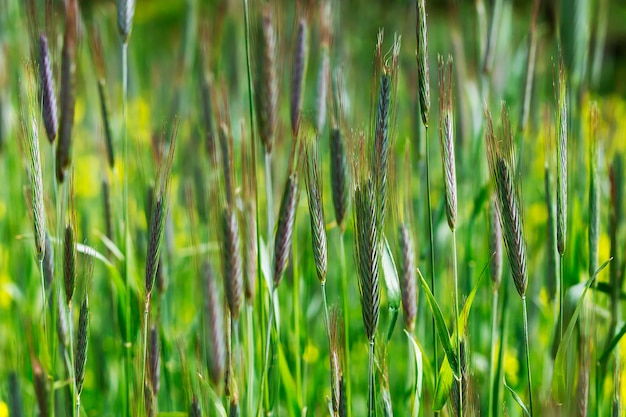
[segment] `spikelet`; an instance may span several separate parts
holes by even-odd
[[[36,97],[34,79],[34,70],[31,65],[27,65],[26,72],[26,99],[22,104],[21,112],[22,116],[21,125],[21,148],[27,164],[27,170],[29,178],[30,193],[26,198],[32,212],[32,217],[34,234],[35,250],[39,261],[43,261],[45,250],[46,216],[45,213],[42,172],[38,133],[36,118]]]
[[[123,43],[127,43],[132,29],[132,23],[134,15],[135,7],[135,0],[117,0],[117,11],[118,29],[123,42]]]
[[[307,189],[312,239],[312,246],[317,275],[322,284],[326,282],[327,264],[327,240],[323,205],[322,186],[320,180],[320,176],[319,159],[316,144],[309,144],[307,148],[305,162],[305,181]]]
[[[243,289],[242,262],[240,248],[239,226],[236,214],[233,209],[227,207],[223,209],[221,219],[221,247],[222,267],[225,290],[226,297],[231,315],[233,320],[238,320],[243,300]]]
[[[415,252],[413,240],[408,224],[402,223],[399,229],[399,244],[401,252],[400,274],[400,285],[402,296],[402,303],[404,314],[405,324],[410,333],[414,332],[417,309],[417,280],[416,273]]]
[[[68,305],[71,303],[75,289],[76,269],[76,237],[73,223],[71,221],[66,224],[64,238],[63,272],[64,274],[64,285],[66,301]]]
[[[108,180],[105,175],[102,181],[102,200],[104,217],[105,229],[106,237],[112,240],[114,238],[113,233],[113,222],[111,204],[110,190],[110,186]]]
[[[445,206],[448,224],[451,230],[455,231],[457,212],[457,188],[454,143],[454,127],[452,101],[452,57],[449,55],[445,64],[442,56],[438,56],[439,82],[439,133],[443,170],[444,174]]]
[[[260,40],[256,48],[257,52],[254,93],[258,127],[260,136],[266,153],[271,153],[274,140],[277,119],[278,105],[278,84],[276,70],[276,36],[272,13],[270,7],[266,6],[263,11],[258,27],[259,32],[255,37]]]
[[[45,34],[40,34],[39,39],[39,68],[42,104],[42,114],[46,133],[50,143],[53,143],[57,135],[58,128],[56,99],[51,59],[48,46],[48,41]]]
[[[83,386],[85,375],[85,369],[87,358],[89,323],[89,313],[88,298],[86,295],[81,303],[79,317],[76,340],[75,364],[74,374],[77,396],[80,396]]]
[[[490,114],[486,110],[487,124],[486,136],[487,144],[487,153],[493,186],[496,192],[504,241],[513,278],[517,291],[522,298],[526,295],[527,280],[526,242],[524,237],[522,211],[519,188],[519,182],[515,181],[515,175],[513,171],[513,140],[510,126],[504,103],[502,103],[502,125],[500,138],[496,138]]]
[[[224,338],[224,319],[221,298],[218,292],[216,278],[211,266],[208,262],[203,265],[204,285],[204,305],[205,315],[204,319],[206,336],[205,335],[208,363],[209,375],[212,382],[215,387],[219,387],[223,380],[226,363],[226,350]]]
[[[430,88],[428,56],[428,41],[425,0],[416,0],[417,16],[416,34],[417,40],[417,55],[418,77],[418,91],[422,121],[425,127],[428,127],[428,122],[430,110]]]
[[[566,242],[567,222],[567,179],[568,181],[567,167],[568,117],[566,82],[565,70],[561,61],[559,67],[558,94],[557,107],[558,105],[557,126],[558,133],[557,156],[557,245],[558,251],[561,256],[564,254]]]
[[[152,203],[151,216],[149,227],[149,236],[146,260],[146,272],[145,279],[146,301],[150,298],[157,273],[160,260],[161,246],[163,238],[167,213],[167,203],[169,192],[169,186],[171,175],[171,171],[176,143],[176,138],[178,126],[178,118],[174,120],[169,143],[169,149],[167,157],[160,167],[154,194],[154,199]]]
[[[298,22],[298,26],[293,61],[291,85],[291,97],[290,110],[292,134],[294,138],[298,138],[300,125],[305,83],[306,71],[308,55],[308,29],[306,20],[302,17]]]
[[[75,101],[75,91],[77,28],[77,15],[78,13],[76,0],[69,0],[67,4],[65,30],[62,52],[61,75],[60,106],[61,110],[59,130],[59,138],[56,156],[56,164],[57,178],[59,182],[63,182],[65,177],[65,170],[69,167],[71,160],[72,138],[72,133],[74,125]]]
[[[358,283],[365,333],[369,343],[373,342],[378,324],[380,311],[379,262],[380,255],[379,235],[377,227],[377,217],[375,188],[373,180],[369,177],[361,178],[355,190],[354,200],[355,206],[355,249],[359,278]]]
[[[316,129],[318,136],[323,132],[326,120],[328,87],[330,79],[330,67],[329,48],[331,35],[330,24],[331,5],[329,0],[320,1],[320,59],[317,82],[316,109]]]
[[[110,119],[109,103],[105,80],[102,78],[98,80],[98,92],[105,136],[105,142],[107,154],[107,158],[110,168],[113,169],[115,164],[115,157],[113,143],[113,136],[111,128]]]
[[[273,278],[274,288],[277,288],[281,281],[287,266],[288,259],[291,248],[292,240],[296,211],[298,191],[298,177],[297,172],[293,171],[288,177],[284,189],[280,207],[274,247],[274,255]]]
[[[349,206],[349,190],[348,186],[349,182],[345,140],[339,128],[335,127],[330,131],[330,159],[331,183],[333,202],[335,217],[337,223],[342,232],[345,230],[345,221]]]

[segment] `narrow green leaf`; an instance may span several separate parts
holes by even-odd
[[[433,405],[433,409],[436,411],[442,410],[448,400],[450,391],[454,380],[454,376],[448,360],[445,356],[441,367],[439,371],[439,376],[436,389],[435,398]]]
[[[443,345],[444,351],[448,360],[453,367],[455,376],[459,376],[459,369],[456,356],[450,340],[450,335],[446,324],[438,304],[426,282],[419,268],[417,268],[418,275],[429,305],[434,317],[435,325],[440,341]]]
[[[608,346],[606,350],[603,353],[599,360],[603,365],[605,364],[614,348],[615,348],[621,339],[626,333],[626,324],[624,324],[620,330],[611,341]]]
[[[404,331],[408,338],[413,349],[414,357],[415,382],[413,389],[413,393],[414,397],[413,406],[411,416],[414,417],[418,417],[420,408],[422,388],[423,382],[423,370],[422,353],[413,336],[405,329]]]
[[[504,386],[508,389],[516,403],[519,405],[523,412],[525,416],[530,417],[530,414],[526,406],[523,401],[515,391],[507,384],[506,379],[503,379]]]
[[[278,344],[278,363],[281,381],[286,397],[287,401],[295,412],[295,415],[302,415],[302,406],[295,390],[295,383],[289,365],[285,356],[282,344]]]
[[[587,292],[593,283],[598,274],[611,262],[612,257],[601,265],[589,279],[586,283],[581,295],[576,305],[574,312],[571,317],[558,349],[555,361],[552,382],[552,393],[554,400],[558,403],[563,403],[567,394],[566,391],[566,360],[567,352],[570,346],[572,337],[576,323],[580,313],[581,308]]]
[[[445,356],[439,372],[439,377],[433,407],[435,411],[442,410],[446,402],[449,397],[449,393],[453,382],[453,373],[447,358]],[[457,336],[458,331],[460,340],[464,335],[473,301],[487,269],[490,263],[490,259],[485,265],[480,275],[476,284],[468,296],[462,309],[455,332],[450,338],[450,344],[456,348]]]

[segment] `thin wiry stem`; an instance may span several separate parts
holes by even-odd
[[[522,296],[523,308],[524,334],[525,339],[526,359],[527,372],[528,378],[529,400],[529,412],[531,417],[533,416],[532,386],[531,371],[530,361],[529,340],[528,323],[527,306],[526,299],[525,295]]]
[[[345,256],[344,235],[340,228],[339,241],[339,253],[341,273],[341,289],[342,293],[344,322],[349,324],[349,310],[348,287]],[[350,359],[349,325],[344,325],[344,342],[345,364],[345,369],[344,369],[346,385],[346,400],[348,417],[352,417],[351,398]]]
[[[373,417],[376,415],[375,404],[374,383],[375,385],[374,376],[374,368],[373,370],[374,362],[374,357],[375,341],[373,338],[369,343],[369,350],[368,385],[368,417]]]
[[[496,379],[496,370],[495,366],[497,361],[496,354],[497,333],[498,319],[497,321],[498,313],[498,290],[494,290],[492,297],[492,314],[491,337],[490,367],[489,399],[488,417],[494,417],[494,403],[496,400],[494,394],[494,387]]]
[[[460,329],[458,329],[459,315],[459,305],[458,282],[457,250],[456,247],[456,231],[452,229],[452,241],[453,263],[454,285],[455,311],[455,326],[457,327],[456,336],[457,363],[461,366],[461,354],[460,333]],[[463,417],[463,389],[459,389],[459,417]]]

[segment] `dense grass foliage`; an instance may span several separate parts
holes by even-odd
[[[108,415],[139,416],[420,416],[624,415],[626,388],[623,302],[626,237],[624,221],[626,102],[624,98],[624,6],[608,0],[514,1],[509,0],[356,2],[350,1],[168,0],[0,0],[0,417]]]

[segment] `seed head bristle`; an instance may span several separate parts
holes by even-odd
[[[65,29],[62,52],[61,69],[60,107],[61,109],[59,131],[59,140],[56,155],[56,160],[57,178],[59,182],[63,182],[65,177],[65,170],[69,167],[71,160],[72,138],[72,133],[74,124],[75,108],[75,84],[76,62],[77,33],[77,15],[78,13],[76,0],[67,1]]]
[[[46,133],[50,143],[53,143],[57,135],[58,128],[57,115],[57,107],[51,59],[48,46],[48,41],[45,34],[40,34],[39,39],[39,68],[41,92],[42,104],[42,114]]]
[[[206,348],[208,363],[209,375],[212,382],[215,387],[219,387],[223,380],[226,363],[226,349],[224,339],[224,319],[221,298],[218,292],[216,278],[210,264],[206,262],[203,267],[204,283],[204,299],[206,338]]]
[[[243,300],[243,287],[242,264],[240,249],[240,241],[238,221],[236,214],[233,209],[227,207],[222,210],[221,226],[222,234],[221,233],[222,266],[226,297],[231,315],[233,320],[238,320]]]
[[[344,341],[343,343],[344,326],[340,311],[335,305],[330,312],[329,341],[329,350],[331,381],[331,400],[334,417],[340,416],[341,394],[341,385],[343,378],[343,351]]]
[[[323,203],[322,188],[319,165],[319,160],[316,142],[313,144],[309,144],[307,148],[305,162],[305,181],[307,189],[311,228],[314,259],[318,278],[323,283],[325,283],[327,270],[327,241]]]
[[[64,242],[64,255],[63,260],[64,282],[66,301],[68,305],[71,303],[75,289],[76,267],[76,238],[73,222],[68,222],[65,227]]]
[[[564,254],[566,242],[567,222],[567,181],[568,177],[567,170],[567,165],[568,119],[566,80],[565,70],[561,59],[559,68],[558,93],[558,98],[557,102],[558,108],[557,122],[558,128],[557,163],[557,246],[560,256]]]
[[[339,127],[334,127],[330,133],[330,159],[331,180],[333,203],[336,221],[342,232],[345,228],[345,222],[349,204],[348,171],[346,148],[345,141]]]
[[[502,111],[502,120],[501,139],[496,139],[490,114],[486,111],[487,123],[487,128],[486,132],[488,161],[491,172],[492,182],[496,192],[504,241],[513,279],[517,290],[520,296],[525,296],[527,281],[526,243],[524,238],[522,212],[520,203],[519,182],[514,180],[513,163],[512,134],[505,107],[503,102]]]
[[[452,98],[452,57],[448,56],[446,63],[440,54],[438,57],[439,81],[439,133],[442,161],[444,176],[445,200],[446,215],[450,229],[454,231],[456,223],[457,211],[457,188],[455,158],[454,141],[454,128]]]
[[[378,324],[380,307],[379,272],[379,237],[377,225],[376,194],[374,182],[371,178],[363,178],[356,187],[354,199],[355,205],[355,248],[359,278],[358,283],[365,333],[368,341],[373,342]]]
[[[117,11],[118,29],[123,43],[127,43],[132,29],[132,23],[134,15],[135,7],[135,0],[117,0]]]
[[[493,291],[497,292],[500,286],[502,277],[502,264],[503,260],[502,247],[502,232],[500,216],[498,209],[497,196],[494,194],[490,200],[489,221],[489,249],[491,258],[490,269],[490,273],[493,286]]]
[[[418,91],[420,106],[421,118],[425,127],[428,127],[428,122],[430,110],[430,86],[429,75],[428,52],[428,40],[426,14],[425,0],[416,0],[417,18],[416,32],[417,42],[417,55],[418,77]]]
[[[267,5],[263,11],[258,27],[259,32],[256,37],[260,41],[256,48],[257,52],[255,79],[255,103],[259,133],[266,153],[271,153],[273,144],[277,119],[278,105],[278,84],[276,70],[276,34],[271,9]]]
[[[308,29],[306,19],[300,18],[298,22],[296,41],[293,58],[291,93],[291,101],[290,110],[292,134],[294,138],[298,138],[300,125],[305,81],[308,56]]]
[[[400,275],[400,286],[402,297],[402,303],[404,314],[405,324],[410,333],[414,332],[417,310],[417,282],[415,256],[415,251],[412,234],[407,223],[401,223],[399,233],[399,244],[401,252]]]
[[[78,329],[77,329],[75,361],[75,373],[74,373],[77,395],[80,395],[82,391],[85,375],[85,370],[87,358],[89,323],[89,313],[88,298],[86,295],[81,303],[79,315]]]
[[[287,266],[288,257],[291,250],[292,238],[297,204],[298,188],[298,177],[297,172],[293,171],[288,177],[284,189],[280,207],[274,247],[274,270],[273,279],[274,287],[277,288],[281,281]]]

